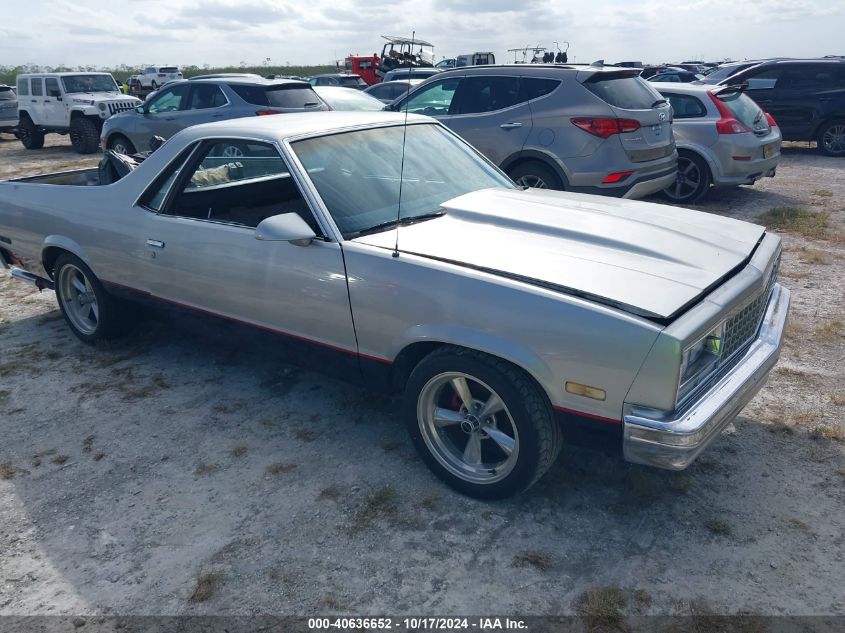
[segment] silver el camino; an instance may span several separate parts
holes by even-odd
[[[497,498],[527,489],[549,469],[564,441],[616,449],[629,461],[675,470],[687,467],[759,390],[778,358],[789,305],[789,291],[777,283],[781,241],[760,226],[714,215],[648,203],[518,188],[472,147],[432,119],[395,114],[338,112],[249,118],[197,126],[182,131],[115,183],[101,186],[97,170],[56,174],[0,183],[0,257],[13,276],[55,290],[61,310],[75,335],[88,343],[123,332],[133,300],[164,303],[277,333],[302,347],[295,358],[375,389],[404,393],[404,417],[414,444],[433,472],[451,486],[474,497]]]

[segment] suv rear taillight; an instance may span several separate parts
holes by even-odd
[[[771,128],[772,127],[777,127],[777,124],[774,118],[767,112],[765,114],[767,121]]]
[[[609,117],[577,117],[571,118],[571,122],[581,129],[593,135],[606,139],[613,135],[623,133],[636,131],[640,129],[640,124],[637,120]]]
[[[284,112],[273,110],[259,110],[254,113],[258,116],[263,116],[270,115],[281,114]]]
[[[751,131],[747,126],[735,118],[733,112],[712,91],[708,91],[708,95],[715,105],[721,117],[716,123],[717,134],[735,134],[750,133]]]

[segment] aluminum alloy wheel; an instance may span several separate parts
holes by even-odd
[[[117,140],[112,143],[111,149],[117,153],[126,155],[130,154],[129,150],[125,141]]]
[[[57,286],[59,297],[68,318],[76,329],[85,335],[93,335],[99,326],[99,308],[94,290],[83,271],[72,264],[67,264],[60,270]]]
[[[548,187],[545,181],[541,178],[537,176],[533,175],[524,175],[519,178],[515,181],[517,185],[524,187],[542,189],[547,189]]]
[[[845,153],[845,124],[835,124],[826,129],[822,137],[822,144],[827,151],[833,154]]]
[[[702,175],[700,170],[694,161],[681,157],[678,161],[678,172],[675,184],[665,190],[671,198],[678,200],[682,200],[693,195],[701,183]]]
[[[429,450],[436,460],[451,473],[465,481],[477,484],[490,484],[502,480],[513,470],[518,458],[520,446],[518,432],[513,419],[502,399],[493,389],[475,377],[459,372],[448,372],[432,377],[421,390],[417,406],[417,417],[421,434]]]

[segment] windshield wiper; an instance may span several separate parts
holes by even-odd
[[[651,104],[650,108],[654,108],[658,106],[659,105],[667,103],[667,99],[660,99],[655,101],[655,102]]]
[[[435,212],[402,218],[397,221],[396,219],[380,223],[362,230],[355,231],[350,233],[348,239],[352,239],[358,237],[369,234],[381,232],[399,226],[404,226],[444,216],[446,213],[445,209]]]

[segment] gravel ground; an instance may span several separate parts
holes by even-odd
[[[198,334],[187,323],[145,322],[126,341],[96,349],[78,343],[62,322],[53,295],[0,276],[0,615],[417,613],[421,614],[573,614],[591,588],[594,596],[623,596],[623,614],[752,613],[770,615],[845,614],[843,544],[845,464],[845,309],[845,163],[796,144],[785,150],[777,177],[751,187],[714,193],[700,209],[755,221],[777,206],[807,210],[810,225],[786,226],[782,279],[793,291],[792,321],[784,354],[767,387],[702,458],[684,473],[668,473],[627,464],[599,454],[566,447],[550,474],[525,496],[503,502],[482,503],[454,494],[431,476],[415,454],[396,415],[396,404],[284,364],[284,359],[218,334]],[[98,157],[79,159],[64,137],[49,138],[47,150],[28,153],[9,137],[0,143],[0,179],[94,164]]]

